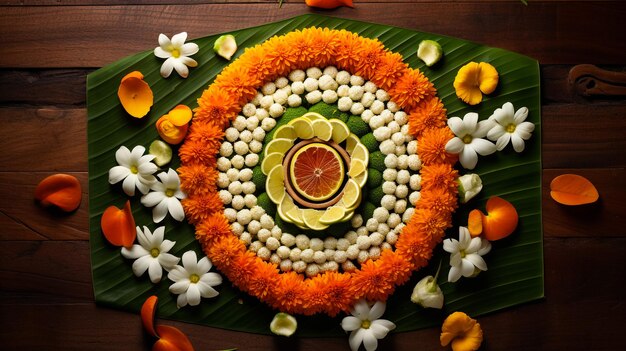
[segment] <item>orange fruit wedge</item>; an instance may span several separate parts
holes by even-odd
[[[551,192],[550,193],[551,197],[557,202],[566,205],[580,205],[592,203],[598,200],[599,194],[594,185],[587,179],[579,175],[573,174],[562,174],[553,179],[550,185]]]

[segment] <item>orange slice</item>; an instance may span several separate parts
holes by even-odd
[[[297,192],[302,196],[312,201],[323,201],[332,197],[341,188],[344,178],[344,165],[341,157],[337,151],[328,145],[320,143],[311,143],[303,147],[296,152],[291,160],[290,171],[291,180]]]

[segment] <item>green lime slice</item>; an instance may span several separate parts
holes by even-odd
[[[155,156],[154,163],[160,167],[170,162],[172,158],[172,150],[170,146],[166,143],[160,140],[154,140],[149,147],[149,154],[153,155]]]
[[[226,59],[226,60],[230,60],[233,55],[237,49],[237,44],[234,36],[229,34],[227,35],[222,35],[215,41],[214,46],[214,51],[220,56]]]
[[[438,62],[441,58],[443,54],[442,48],[438,42],[431,40],[422,40],[419,45],[417,52],[417,56],[429,67],[433,65]]]

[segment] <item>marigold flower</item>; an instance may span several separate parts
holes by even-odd
[[[452,132],[446,128],[438,128],[434,129],[429,129],[424,131],[419,143],[418,144],[418,153],[424,165],[427,166],[436,163],[449,163],[453,160],[457,160],[457,155],[451,154],[445,150],[445,146],[448,141],[453,138]]]
[[[496,88],[499,80],[498,73],[494,67],[490,64],[485,62],[475,63],[477,62],[471,62],[460,68],[453,83],[457,95],[461,100],[470,105],[476,105],[482,101],[482,94],[491,94]]]
[[[239,60],[241,66],[248,70],[249,74],[253,76],[262,81],[268,79],[267,77],[271,76],[273,67],[272,66],[272,62],[266,56],[264,50],[259,44],[251,48],[247,48],[244,50],[244,54],[240,56]]]
[[[439,98],[433,95],[432,97],[424,99],[414,110],[409,113],[409,133],[418,138],[426,129],[441,128],[446,126],[446,110],[443,104]]]
[[[296,313],[304,313],[303,306],[307,301],[306,297],[307,291],[305,284],[303,283],[304,279],[302,275],[296,273],[293,271],[281,274],[281,278],[277,285],[275,292],[276,297],[273,301],[273,307],[279,310],[286,311],[292,311]],[[310,314],[314,314],[312,310]]]
[[[208,243],[212,242],[218,238],[230,234],[230,224],[223,214],[220,212],[215,212],[207,217],[196,226],[196,238],[204,243]]]
[[[241,264],[235,260],[244,253],[246,252],[246,247],[239,239],[232,235],[228,235],[219,240],[215,241],[211,246],[204,247],[205,251],[215,265],[225,274],[230,274],[230,271],[233,266],[241,267]],[[229,279],[232,280],[229,275]]]
[[[221,74],[217,76],[214,85],[236,99],[239,104],[242,105],[251,100],[256,94],[257,90],[257,86],[261,84],[261,79],[251,75],[248,69],[239,65],[232,65],[224,69]]]
[[[435,94],[435,89],[432,83],[425,77],[421,71],[408,68],[405,72],[398,80],[395,85],[395,86],[390,89],[389,93],[394,101],[402,108],[410,109],[416,106],[422,100]]]
[[[354,73],[363,77],[372,77],[383,61],[382,55],[385,52],[383,44],[377,40],[369,40],[363,41],[363,45],[356,49],[356,55],[357,59],[355,63]]]
[[[295,65],[296,59],[298,54],[291,45],[281,37],[273,37],[266,42],[266,57],[274,68],[274,75],[277,77],[285,75],[292,70]],[[270,79],[274,79],[276,77],[267,77]]]
[[[198,100],[198,107],[194,111],[194,122],[205,122],[214,124],[223,129],[232,120],[236,117],[239,106],[237,100],[222,89],[212,88],[214,89],[208,88]]]
[[[389,52],[385,52],[380,56],[380,60],[376,66],[376,71],[368,75],[368,78],[379,87],[387,91],[388,91],[402,75],[409,66],[405,63],[404,63],[402,55],[398,53]]]
[[[189,221],[193,224],[197,223],[207,218],[211,214],[223,210],[223,203],[216,192],[210,192],[204,195],[198,195],[187,198],[182,201],[182,205],[185,213]]]
[[[193,123],[191,128],[192,132],[189,137],[190,140],[194,142],[201,142],[208,150],[214,154],[218,153],[224,135],[224,131],[218,127],[213,124],[209,123]]]
[[[395,286],[390,276],[391,271],[385,270],[381,270],[378,261],[367,260],[361,267],[359,274],[354,276],[353,279],[352,288],[355,293],[360,292],[360,294],[354,294],[358,297],[364,297],[370,300],[384,300],[395,290]]]
[[[182,166],[177,169],[182,186],[181,187],[186,194],[196,194],[203,195],[211,191],[215,192],[217,179],[219,174],[215,168],[210,168],[203,165],[189,165],[187,166]]]
[[[435,212],[436,214],[441,213],[451,213],[456,209],[457,205],[457,199],[456,195],[447,190],[436,188],[434,188],[427,192],[422,192],[422,195],[419,201],[423,207],[428,208]]]
[[[350,72],[354,72],[354,65],[357,60],[356,55],[357,50],[362,43],[362,41],[367,39],[360,37],[358,34],[344,30],[340,30],[336,35],[338,41],[343,45],[339,45],[335,54],[335,60],[337,68],[346,70]]]
[[[279,282],[279,277],[277,273],[277,268],[272,264],[264,262],[260,262],[254,266],[254,271],[250,277],[249,275],[248,290],[251,294],[260,298],[264,298],[269,295],[274,286]]]
[[[442,326],[442,332],[440,336],[440,341],[442,346],[446,346],[452,342],[452,350],[457,351],[474,351],[479,349],[483,339],[483,332],[479,323],[475,320],[471,318],[466,314],[462,312],[454,312],[445,319]]]
[[[335,316],[342,311],[348,311],[353,303],[351,294],[348,288],[350,279],[350,274],[342,274],[335,272],[327,272],[312,279],[311,278],[309,288],[310,292],[308,301],[305,302],[305,305],[317,306],[326,306],[327,313],[331,316]]]
[[[450,164],[443,163],[441,164],[434,164],[423,168],[420,174],[421,176],[421,184],[423,187],[432,188],[448,189],[449,191],[456,192],[458,189],[456,180],[458,176],[458,171],[453,168]]]
[[[181,160],[182,164],[203,164],[209,167],[214,167],[216,163],[216,151],[208,148],[199,140],[194,141],[188,140],[179,148],[179,156]],[[221,141],[217,141],[220,145],[221,145]]]
[[[338,46],[339,42],[335,37],[335,33],[327,28],[317,28],[313,27],[303,30],[303,35],[308,35],[311,39],[311,45],[310,43],[311,50],[315,55],[312,62],[321,67],[323,67],[333,63],[333,58]]]

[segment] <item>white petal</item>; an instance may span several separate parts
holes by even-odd
[[[157,259],[158,259],[159,263],[164,269],[169,270],[175,266],[180,260],[179,258],[171,254],[161,252]]]
[[[173,45],[178,48],[182,47],[185,42],[187,38],[187,32],[182,32],[177,34],[176,34],[172,37],[171,41],[172,45]]]
[[[165,59],[171,57],[171,53],[165,50],[161,47],[159,46],[154,49],[154,55],[160,58]]]
[[[523,151],[525,147],[525,144],[523,139],[515,133],[511,135],[511,140],[514,150],[519,153]]]
[[[215,297],[219,295],[219,292],[207,284],[203,283],[201,281],[194,285],[196,285],[201,296],[201,297],[206,298],[211,298]]]
[[[515,112],[514,117],[514,122],[517,126],[518,125],[525,121],[528,115],[528,108],[524,107],[522,107]]]
[[[471,147],[469,147],[466,145],[460,154],[459,159],[460,162],[463,167],[469,170],[474,169],[477,163],[478,159],[476,151]]]
[[[448,276],[448,282],[454,283],[455,282],[462,276],[460,268],[456,267],[451,267]]]
[[[478,120],[478,114],[474,112],[470,112],[472,113],[468,113],[464,116],[463,121],[464,128],[467,133],[472,134],[475,132],[477,126]]]
[[[484,139],[478,138],[474,138],[470,144],[471,147],[479,154],[483,156],[486,156],[491,154],[495,152],[496,148],[495,144]]]
[[[140,276],[147,270],[150,264],[153,259],[150,255],[146,255],[139,258],[133,262],[132,269],[134,274],[139,277]]]
[[[161,67],[160,72],[161,76],[165,78],[168,78],[172,72],[174,68],[174,58],[171,57],[166,60],[163,63]]]
[[[216,286],[221,284],[223,280],[221,276],[220,275],[216,273],[211,272],[209,273],[203,274],[199,281],[210,286]]]
[[[186,294],[189,305],[194,306],[198,305],[200,303],[201,297],[200,292],[197,285],[195,284],[190,284]]]
[[[158,223],[162,221],[166,216],[168,212],[168,208],[167,201],[161,201],[160,203],[156,205],[153,209],[153,221],[154,223]]]
[[[169,37],[162,33],[161,33],[158,38],[159,45],[164,48],[166,48],[171,45],[171,41],[170,41]]]
[[[362,321],[358,318],[353,316],[346,316],[348,317],[344,317],[341,323],[342,328],[346,331],[353,331],[359,329],[361,326]]]
[[[160,226],[155,229],[152,233],[151,241],[151,245],[154,247],[160,247],[164,239],[165,226]]]
[[[489,120],[483,120],[478,123],[476,131],[471,135],[475,138],[484,138],[487,134],[497,123],[494,122]]]
[[[457,253],[452,254],[450,258],[450,265],[454,267],[457,267],[461,265],[461,260],[462,260],[460,252],[455,252]]]
[[[156,192],[151,192],[143,196],[142,195],[141,202],[142,204],[147,207],[154,207],[165,199],[165,195],[161,192],[158,192],[154,191]]]
[[[194,59],[184,56],[182,57],[180,57],[180,61],[186,66],[191,67],[197,67],[198,65],[197,61],[194,60]]]
[[[482,256],[490,252],[491,248],[492,247],[490,242],[489,241],[485,239],[481,239],[482,243],[481,248],[479,249],[477,253]]]
[[[493,127],[488,131],[487,136],[489,140],[495,141],[504,134],[506,133],[504,127],[498,124],[493,124]]]
[[[375,336],[379,339],[384,338],[388,332],[396,328],[396,325],[392,322],[388,320],[384,319],[381,319],[373,321],[371,327],[377,326],[375,327],[378,329],[383,329],[387,331],[383,335],[379,337],[379,335],[380,331],[375,331]]]
[[[370,310],[369,316],[369,320],[376,320],[380,318],[384,314],[386,306],[386,303],[383,301],[377,301],[372,307]]]
[[[519,124],[518,124],[516,128],[516,132],[522,132],[527,133],[529,134],[533,132],[535,128],[535,125],[531,122],[523,122]],[[526,140],[529,138],[523,138]]]
[[[185,306],[189,303],[188,302],[187,298],[186,293],[183,293],[179,295],[177,299],[177,307],[180,308]]]
[[[377,339],[381,339],[385,337],[388,333],[389,331],[390,330],[385,327],[379,324],[374,324],[379,321],[373,321],[369,329],[370,330],[372,335]]]
[[[169,197],[168,199],[167,197],[167,204],[168,210],[171,215],[174,219],[178,221],[182,221],[185,217],[184,212],[184,210],[180,202],[177,198],[173,197]]]
[[[509,102],[508,102],[503,105],[501,113],[497,115],[496,116],[495,118],[498,123],[504,126],[514,122],[514,110],[513,105]]]
[[[175,244],[176,243],[169,240],[165,239],[161,244],[159,250],[160,248],[161,253],[166,253],[170,251],[171,249]]]
[[[378,341],[371,330],[369,328],[363,335],[363,344],[366,350],[369,351],[374,351],[376,350],[378,345]]]
[[[158,170],[157,166],[153,163],[149,162],[142,162],[140,159],[138,169],[139,174],[146,175],[150,175],[157,171]],[[143,156],[142,158],[146,157],[147,156]]]
[[[187,78],[189,71],[186,65],[179,59],[172,61],[174,69],[176,70],[179,75],[183,78]]]
[[[469,254],[464,258],[471,262],[474,266],[483,271],[487,271],[487,266],[485,261],[484,260],[480,255],[476,254]]]
[[[118,164],[124,166],[128,168],[130,167],[130,155],[131,155],[130,151],[127,147],[123,146],[121,146],[116,152],[115,157]]]
[[[502,151],[507,145],[508,144],[511,137],[512,136],[508,133],[505,133],[499,137],[496,142],[496,148],[498,151]]]
[[[193,251],[187,251],[183,254],[182,259],[182,263],[186,270],[191,273],[196,273],[197,275],[197,257],[195,252]]]
[[[130,174],[130,170],[126,167],[122,166],[115,166],[109,170],[109,184],[113,184],[117,183],[126,177]]]
[[[193,43],[187,43],[183,45],[182,46],[180,50],[182,56],[190,56],[196,54],[199,50],[199,48],[197,44]]]
[[[150,262],[148,273],[149,273],[150,280],[154,283],[158,283],[161,279],[162,275],[162,268],[158,260],[154,259]]]
[[[182,267],[177,265],[170,270],[168,274],[168,279],[173,280],[171,281],[177,282],[181,281],[188,280],[189,275],[187,271]]]
[[[363,341],[365,330],[360,328],[351,333],[349,337],[349,344],[352,351],[358,351],[359,347]]]
[[[141,246],[139,245],[133,245],[130,250],[124,247],[121,250],[121,255],[127,259],[136,259],[143,256],[149,255],[149,252]]]
[[[448,252],[450,253],[454,253],[459,251],[459,248],[458,241],[454,239],[445,239],[443,243],[443,249]]]
[[[150,186],[142,181],[141,182],[142,177],[137,177],[137,180],[135,184],[136,186],[143,195],[147,194],[150,190]]]
[[[467,227],[459,226],[459,247],[463,249],[466,249],[469,245],[471,240],[471,236]]]
[[[201,273],[205,273],[209,271],[211,269],[212,265],[212,264],[208,258],[207,256],[204,257],[198,261],[197,266],[198,271]]]
[[[472,276],[474,272],[474,266],[470,261],[465,258],[462,261],[461,267],[461,271],[463,276],[468,277]]]
[[[138,165],[140,159],[145,152],[145,147],[144,147],[141,145],[136,145],[131,152],[130,158],[132,164]]]
[[[136,232],[137,240],[141,246],[147,250],[149,250],[153,248],[151,244],[151,234],[149,230],[146,226],[143,227],[143,231],[138,225],[136,228]]]
[[[360,300],[354,305],[352,313],[354,316],[362,320],[368,319],[370,307],[364,299],[363,299],[361,300]]]
[[[478,251],[480,249],[481,245],[481,238],[477,237],[473,237],[475,238],[472,238],[468,246],[465,251],[467,252],[465,253],[474,253]]]
[[[467,134],[467,132],[464,128],[463,120],[460,119],[462,118],[456,117],[450,117],[447,122],[447,123],[449,127],[453,132],[456,136],[461,137]]]
[[[182,294],[186,292],[189,287],[190,283],[190,281],[188,280],[182,280],[184,281],[180,281],[173,284],[169,287],[169,291],[175,294]]]
[[[461,153],[461,152],[465,146],[465,143],[458,137],[454,137],[447,142],[445,146],[445,150],[450,153],[457,154]]]
[[[180,189],[175,192],[174,197],[175,197],[181,200],[186,198],[186,194],[181,190]]]
[[[137,181],[137,177],[135,174],[129,173],[129,174],[124,180],[122,184],[122,187],[125,193],[129,196],[134,196],[135,192],[135,185]]]

